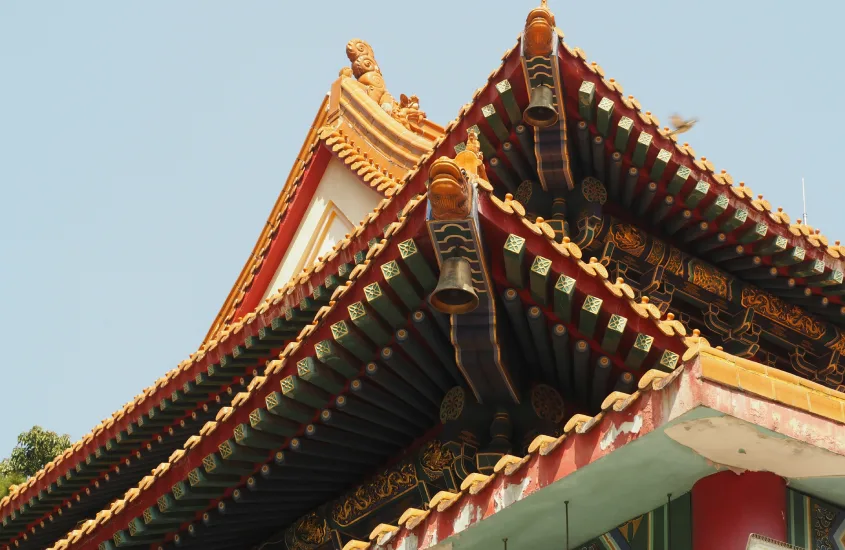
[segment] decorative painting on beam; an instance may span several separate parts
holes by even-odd
[[[788,520],[787,524],[788,542],[793,545],[811,550],[845,550],[845,510],[828,503],[789,489],[788,496]]]
[[[521,42],[523,70],[528,90],[540,87],[549,88],[552,92],[552,104],[558,115],[557,122],[545,128],[535,128],[535,153],[539,179],[544,190],[561,189],[574,189],[575,183],[570,164],[566,115],[563,103],[563,85],[558,62],[558,49],[561,41],[554,32],[554,17],[544,2],[540,7],[535,9],[529,14]]]
[[[668,511],[666,504],[648,513],[632,519],[605,534],[575,548],[575,550],[671,550],[691,548],[692,542],[691,519],[691,500],[689,493],[672,501]],[[671,522],[671,545],[669,539],[669,531],[667,519]]]

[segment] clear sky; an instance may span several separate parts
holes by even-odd
[[[346,62],[346,41],[354,36],[371,42],[391,93],[416,93],[430,119],[445,124],[485,81],[520,32],[526,15],[540,0],[322,1],[318,2],[181,0],[44,2],[35,0],[0,1],[0,349],[0,456],[8,454],[18,433],[36,424],[79,438],[169,369],[196,350],[241,269],[282,186],[324,94]],[[840,172],[831,164],[845,149],[841,95],[844,3],[820,2],[706,1],[579,2],[551,0],[550,5],[569,44],[579,46],[665,123],[673,111],[702,120],[686,138],[696,150],[796,217],[801,212],[801,176],[807,178],[809,221],[832,239],[845,238]]]

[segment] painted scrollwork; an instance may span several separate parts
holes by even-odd
[[[438,479],[443,476],[443,470],[449,467],[455,459],[453,452],[446,447],[438,440],[433,440],[428,442],[422,450],[420,463],[426,475],[432,480]]]
[[[582,181],[581,190],[584,197],[588,202],[593,202],[602,205],[606,202],[608,197],[607,192],[603,184],[597,178],[591,177],[587,177]]]
[[[750,287],[742,289],[741,306],[751,308],[764,317],[815,340],[820,338],[826,333],[826,327],[805,313],[800,307],[788,304],[776,297],[758,291]]]
[[[638,257],[643,253],[647,238],[644,232],[638,228],[630,224],[618,222],[614,222],[611,226],[608,235],[608,240],[612,241],[619,249],[636,257]]]
[[[332,510],[332,520],[341,527],[346,527],[363,517],[386,501],[400,495],[417,486],[418,478],[413,464],[405,463],[373,478],[336,502]]]
[[[731,300],[731,284],[727,276],[708,265],[702,263],[697,261],[692,261],[689,265],[689,279],[691,283],[709,292],[727,300]]]
[[[286,545],[289,550],[311,550],[318,547],[328,540],[330,531],[325,519],[315,512],[312,512],[301,518],[288,529],[285,535]]]
[[[463,411],[465,400],[465,392],[462,387],[457,386],[450,389],[443,398],[440,409],[440,420],[444,423],[454,421],[458,419]]]
[[[359,39],[353,39],[347,43],[346,52],[351,64],[351,69],[345,67],[341,72],[341,77],[354,77],[366,92],[368,96],[381,106],[383,110],[389,114],[407,129],[418,132],[426,118],[425,113],[419,109],[419,98],[414,95],[407,96],[402,94],[399,102],[388,92],[381,70],[375,59],[374,51],[368,43]]]

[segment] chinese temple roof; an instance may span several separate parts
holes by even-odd
[[[527,442],[525,452],[479,451],[476,468],[426,502],[385,523],[367,531],[377,546],[395,547],[414,530],[421,549],[455,534],[453,515],[470,503],[477,510],[465,528],[606,455],[660,430],[700,407],[713,409],[841,455],[845,450],[824,439],[820,431],[845,422],[839,354],[842,349],[842,247],[788,217],[677,139],[582,52],[565,44],[545,1],[527,17],[524,34],[454,120],[442,128],[426,120],[415,97],[389,95],[369,45],[357,39],[346,45],[352,68],[344,69],[320,108],[294,166],[251,255],[200,349],[0,502],[0,540],[11,548],[106,549],[134,545],[210,548],[259,543],[283,525],[295,525],[378,470],[446,437],[459,417],[485,438],[508,413]],[[271,294],[271,280],[330,159],[336,159],[382,197],[375,209],[331,250]],[[431,304],[446,262],[458,247],[469,260],[468,272],[483,313],[445,315]],[[727,405],[738,396],[776,408],[819,431],[813,437],[761,423]],[[552,125],[531,127],[523,113],[536,105],[556,112]],[[456,396],[487,423],[483,429],[454,410]],[[639,417],[646,427],[619,438],[619,426]],[[338,546],[367,547],[366,536],[353,536]],[[657,405],[692,394],[675,411]],[[532,92],[540,87],[553,90],[542,105]],[[429,485],[440,488],[446,477],[428,473]],[[504,428],[482,449],[506,440]],[[533,406],[531,430],[519,423]],[[365,523],[350,522],[349,532],[360,533]],[[572,465],[572,452],[590,458]],[[573,207],[587,213],[574,219]]]

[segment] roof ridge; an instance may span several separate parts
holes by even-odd
[[[642,105],[631,95],[625,96],[622,85],[613,78],[606,79],[604,69],[596,62],[588,63],[586,53],[581,48],[568,45],[563,39],[563,33],[558,33],[565,50],[570,56],[581,60],[584,66],[597,75],[608,91],[616,95],[626,107],[635,112],[642,123],[654,127],[661,138],[671,141],[674,149],[686,157],[692,158],[692,167],[675,161],[680,165],[691,169],[695,168],[724,188],[728,189],[752,210],[763,214],[775,224],[785,227],[790,234],[805,241],[813,248],[821,248],[830,257],[836,259],[845,259],[845,248],[838,240],[831,246],[827,237],[821,234],[820,230],[815,229],[798,219],[795,223],[791,222],[790,217],[784,212],[782,207],[778,207],[776,212],[772,212],[772,205],[760,193],[755,200],[753,190],[742,181],[734,186],[734,179],[725,169],[716,174],[715,164],[706,157],[696,158],[696,153],[688,143],[679,144],[677,137],[666,127],[661,128],[659,119],[649,111],[642,112]]]

